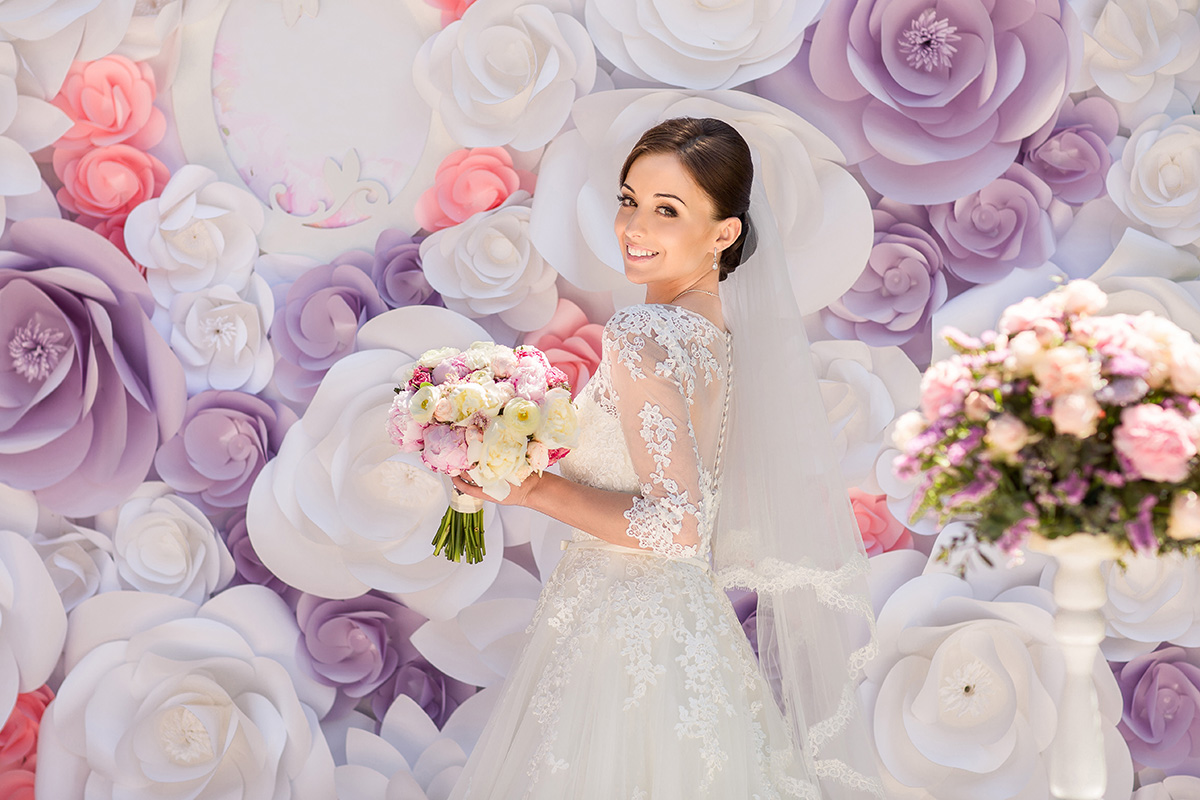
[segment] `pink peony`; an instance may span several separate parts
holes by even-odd
[[[972,372],[955,357],[932,365],[926,372],[921,381],[921,409],[927,420],[932,421],[938,417],[953,412],[962,402],[972,383]]]
[[[548,370],[538,359],[530,358],[524,358],[519,361],[519,365],[513,373],[512,382],[518,396],[539,403],[544,399],[548,384]]]
[[[1071,393],[1080,393],[1093,392],[1100,388],[1100,365],[1083,346],[1073,344],[1067,344],[1050,350],[1033,366],[1033,374],[1041,388],[1055,396]]]
[[[1154,404],[1142,404],[1123,409],[1120,423],[1114,431],[1113,439],[1116,450],[1128,463],[1126,471],[1133,478],[1141,477],[1148,480],[1176,483],[1185,480],[1189,473],[1189,461],[1198,452],[1193,438],[1195,427],[1179,412]]]
[[[472,466],[467,456],[465,429],[461,427],[444,425],[431,425],[424,432],[424,448],[421,456],[423,463],[431,469],[449,475],[456,475]]]
[[[1006,308],[1002,314],[997,327],[997,332],[1011,336],[1022,331],[1033,330],[1038,321],[1048,318],[1058,318],[1057,310],[1039,298],[1027,297],[1022,300]]]
[[[589,321],[583,311],[574,302],[560,297],[554,316],[546,326],[527,335],[524,343],[536,347],[545,353],[551,365],[561,371],[572,387],[573,397],[577,395],[597,369],[602,355],[601,337],[604,326]]]
[[[1091,436],[1096,432],[1098,423],[1103,414],[1099,404],[1091,392],[1062,394],[1054,399],[1051,412],[1051,419],[1057,432],[1083,438]]]
[[[54,692],[47,686],[43,686],[33,691],[20,694],[6,723],[0,731],[0,774],[20,769],[33,770],[36,766],[36,755],[38,735],[41,720],[47,706],[54,697]],[[10,797],[0,791],[0,797]]]
[[[871,495],[857,488],[851,488],[848,493],[859,530],[868,555],[872,556],[896,550],[913,548],[913,539],[910,531],[892,515],[888,508],[886,495]]]
[[[416,422],[409,411],[407,405],[407,393],[404,402],[393,405],[389,413],[387,429],[391,441],[403,452],[419,452],[424,445],[424,433],[427,426]]]
[[[128,145],[118,144],[84,150],[58,149],[53,156],[53,169],[64,185],[58,190],[57,201],[68,211],[102,219],[127,215],[137,205],[160,194],[170,175],[166,166],[155,157]]]
[[[125,144],[143,151],[157,144],[163,137],[166,127],[164,113],[153,105],[156,94],[154,74],[146,63],[136,63],[122,55],[110,55],[95,61],[73,63],[53,104],[65,112],[74,124],[54,145],[59,149],[79,150],[116,144]]]
[[[532,193],[535,179],[532,173],[514,168],[512,159],[507,151],[499,147],[484,147],[455,151],[445,158],[437,170],[434,185],[419,198],[414,213],[419,225],[431,232],[450,227],[477,213],[499,207],[515,190],[522,189]]]

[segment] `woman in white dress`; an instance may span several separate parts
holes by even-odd
[[[784,538],[777,512],[760,521],[754,487],[770,485],[770,475],[745,485],[756,459],[736,437],[735,346],[744,330],[727,328],[719,287],[756,245],[750,217],[753,176],[752,153],[735,129],[719,120],[673,119],[644,133],[620,173],[614,226],[629,281],[646,286],[646,303],[618,310],[604,327],[602,363],[579,397],[580,440],[557,474],[532,475],[503,502],[531,507],[574,527],[573,539],[543,590],[524,649],[511,670],[492,716],[465,768],[452,798],[675,799],[880,796],[869,743],[855,723],[853,684],[871,645],[855,648],[845,632],[816,624],[815,608],[871,622],[861,597],[848,594],[847,563],[820,565],[801,552],[785,564],[785,550],[763,536]],[[714,533],[731,530],[725,563],[736,582],[760,591],[761,668],[713,567]],[[718,505],[736,485],[744,523],[759,532],[718,525]],[[784,634],[786,604],[814,624],[801,633]],[[822,745],[848,733],[853,739],[833,758],[818,752]],[[478,488],[455,478],[461,492],[483,497]],[[741,472],[733,481],[724,478],[731,459]],[[804,424],[781,417],[774,424],[790,429]],[[830,464],[813,465],[814,472],[829,472]],[[852,540],[844,528],[828,534]],[[845,506],[844,495],[826,506]]]

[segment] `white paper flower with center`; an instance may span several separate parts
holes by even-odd
[[[1149,226],[1157,236],[1171,244],[1179,246],[1200,242],[1200,115],[1195,114],[1174,119],[1164,113],[1147,119],[1133,131],[1123,150],[1120,161],[1113,164],[1106,179],[1109,195],[1121,210],[1135,222]]]
[[[216,173],[206,167],[190,164],[178,170],[163,189],[161,196],[140,204],[130,213],[125,225],[125,242],[131,256],[147,269],[147,282],[158,304],[169,308],[173,294],[181,292],[193,292],[223,284],[239,292],[245,287],[258,254],[258,235],[264,223],[264,207],[252,194],[231,184],[218,181]]]
[[[588,29],[602,54],[623,71],[642,79],[693,89],[712,89],[733,87],[778,70],[798,53],[804,30],[817,16],[824,5],[816,0],[735,0],[731,2],[680,2],[676,0],[586,0],[585,17]]]
[[[49,798],[120,797],[129,800],[177,800],[224,797],[254,800],[329,800],[334,797],[333,760],[317,719],[330,709],[335,690],[320,685],[294,660],[299,628],[282,598],[263,586],[237,586],[201,606],[181,599],[140,592],[115,592],[94,597],[76,608],[65,657],[66,677],[42,721],[38,757],[36,796]]]
[[[234,574],[234,563],[231,555],[208,518],[194,505],[173,493],[164,482],[146,482],[121,505],[97,516],[97,527],[112,537],[114,555],[119,581],[124,588],[171,595],[199,603],[228,584]]]
[[[447,308],[475,318],[497,313],[508,326],[524,331],[536,330],[549,322],[557,306],[556,273],[533,245],[529,233],[530,211],[527,192],[517,191],[496,209],[471,216],[462,223],[433,233],[422,242],[421,253],[424,273],[431,286],[441,294]]]
[[[425,42],[413,68],[413,80],[422,97],[437,111],[451,136],[462,146],[473,147],[509,145],[526,152],[547,144],[561,129],[575,99],[591,91],[596,75],[596,55],[587,31],[571,14],[567,0],[494,0],[470,6],[462,17]]]

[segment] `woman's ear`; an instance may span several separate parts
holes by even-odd
[[[719,250],[723,250],[729,247],[736,241],[742,230],[742,223],[740,219],[736,217],[730,217],[721,221],[718,230],[718,237],[714,244]]]

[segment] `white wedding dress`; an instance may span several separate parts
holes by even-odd
[[[558,800],[682,800],[799,797],[818,799],[811,759],[793,744],[729,600],[713,578],[708,559],[718,505],[722,447],[727,416],[731,338],[699,313],[673,305],[641,305],[619,310],[604,328],[602,364],[579,397],[580,437],[577,448],[561,462],[562,475],[578,482],[637,496],[625,518],[641,549],[610,544],[578,530],[541,594],[525,646],[504,685],[495,710],[450,797],[458,800],[544,798]]]

